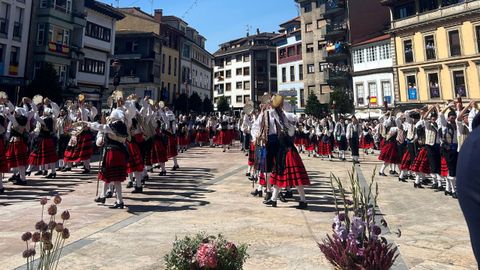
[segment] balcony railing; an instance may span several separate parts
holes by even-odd
[[[326,48],[325,59],[328,62],[333,62],[341,60],[345,60],[349,55],[348,45],[345,43],[343,43],[338,42],[334,44],[332,43],[328,44]]]
[[[345,84],[349,82],[350,77],[350,73],[347,71],[337,70],[329,69],[325,71],[325,79],[329,85],[334,85]]]
[[[344,12],[345,8],[345,0],[327,0],[325,6],[325,11],[324,15],[325,17],[329,17],[334,16],[341,12]]]
[[[19,22],[14,22],[13,34],[13,38],[21,39],[22,33],[23,24]]]
[[[347,30],[346,24],[342,23],[337,23],[335,24],[329,24],[327,25],[326,30],[325,39],[332,39],[336,37],[343,36],[346,34],[346,30]]]
[[[8,20],[4,18],[0,18],[0,34],[4,34],[7,35],[8,33],[8,26],[9,22]]]

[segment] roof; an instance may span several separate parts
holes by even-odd
[[[113,7],[95,0],[85,0],[85,7],[92,9],[98,12],[116,19],[119,20],[125,18],[125,15],[117,9]]]
[[[296,22],[300,23],[301,21],[300,17],[298,16],[290,20],[280,24],[279,26],[282,27],[289,24],[293,22]]]
[[[184,23],[184,24],[188,25],[189,24],[182,19],[176,16],[170,15],[166,15],[168,16],[162,16],[162,20],[168,21],[169,20],[179,21]]]
[[[358,46],[381,41],[387,40],[391,38],[391,35],[389,34],[383,34],[385,35],[378,36],[364,41],[351,45],[354,46]]]
[[[269,40],[277,36],[279,34],[275,33],[271,33],[266,32],[255,35],[251,35],[241,38],[236,39],[220,44],[220,49],[219,49],[212,55],[217,56],[219,56],[226,55],[242,51],[248,50],[252,48],[265,47],[269,47],[268,45],[250,45],[249,41],[257,39],[262,39]],[[240,47],[230,48],[233,45],[237,45],[240,44]],[[275,47],[274,45],[270,46],[271,47]],[[224,47],[228,47],[225,50]]]
[[[116,33],[116,37],[123,36],[147,36],[160,37],[160,36],[153,32],[145,32],[133,30],[117,30]]]

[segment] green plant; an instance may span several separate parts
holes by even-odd
[[[237,246],[231,242],[228,241],[220,234],[216,236],[208,236],[204,233],[199,233],[193,236],[186,236],[181,239],[177,239],[174,241],[172,250],[165,257],[166,269],[173,270],[186,270],[209,269],[236,270],[242,269],[244,263],[248,257],[247,250],[247,245],[243,244]]]
[[[227,100],[224,96],[220,96],[218,99],[217,104],[217,111],[222,112],[222,113],[226,111],[230,110],[229,104]]]

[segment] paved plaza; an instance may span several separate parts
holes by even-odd
[[[212,234],[222,233],[228,239],[238,243],[248,243],[250,257],[245,265],[245,269],[332,269],[317,247],[317,243],[330,231],[335,209],[330,189],[330,173],[334,174],[346,180],[348,171],[352,169],[350,162],[323,160],[302,155],[313,184],[307,190],[308,210],[295,210],[296,202],[279,203],[277,208],[265,207],[260,198],[251,197],[252,183],[245,177],[246,157],[237,148],[223,154],[221,148],[191,148],[180,156],[180,170],[168,173],[166,177],[155,176],[147,183],[143,194],[131,194],[130,190],[124,189],[125,204],[129,207],[123,210],[113,210],[93,202],[95,195],[96,177],[80,175],[80,170],[68,173],[58,173],[57,179],[51,180],[32,177],[28,186],[15,186],[4,182],[7,191],[0,195],[0,269],[22,269],[24,261],[21,255],[25,245],[20,238],[22,233],[33,229],[34,223],[40,219],[40,198],[58,193],[64,198],[59,210],[69,209],[71,215],[70,226],[71,236],[63,253],[58,269],[164,269],[163,257],[170,249],[175,238],[202,231]],[[413,188],[413,183],[403,183],[392,177],[376,177],[380,192],[378,201],[381,212],[389,227],[385,237],[399,246],[400,256],[394,269],[475,269],[476,264],[470,245],[467,228],[457,201],[438,192],[428,189],[418,190]],[[380,165],[375,156],[363,156],[358,170],[362,181],[370,178],[375,167]],[[115,199],[107,199],[106,205],[112,205]]]

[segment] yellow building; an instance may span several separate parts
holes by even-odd
[[[416,103],[436,103],[454,99],[459,96],[465,99],[480,99],[480,15],[480,1],[464,0],[382,0],[382,4],[390,6],[392,19],[390,32],[395,49],[394,75],[397,104]]]

